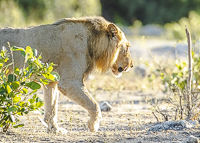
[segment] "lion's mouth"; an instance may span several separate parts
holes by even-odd
[[[122,76],[122,72],[120,72],[112,70],[113,75],[117,78]]]

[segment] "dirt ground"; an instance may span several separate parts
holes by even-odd
[[[0,131],[0,142],[57,142],[77,142],[112,143],[149,143],[153,142],[170,143],[176,143],[181,142],[191,135],[200,138],[200,126],[197,125],[195,128],[176,131],[172,130],[155,132],[149,131],[149,128],[157,124],[156,120],[152,113],[151,105],[146,103],[147,99],[154,98],[161,99],[166,96],[160,91],[130,90],[135,84],[127,84],[127,89],[122,87],[123,80],[120,80],[113,78],[109,75],[102,75],[92,80],[87,81],[87,86],[89,86],[90,92],[95,98],[98,102],[105,101],[109,102],[112,106],[112,110],[108,112],[102,112],[102,119],[98,133],[92,133],[88,131],[87,124],[87,120],[89,119],[87,111],[78,105],[70,101],[66,96],[60,95],[59,104],[58,117],[58,121],[60,126],[65,128],[69,131],[67,135],[63,135],[47,134],[46,129],[43,125],[38,118],[39,117],[43,119],[43,115],[34,113],[32,113],[27,116],[21,118],[21,120],[25,125],[24,127],[16,129],[12,128],[9,132],[5,134]],[[112,84],[108,84],[108,80],[115,84],[118,80],[118,85],[116,85],[119,90],[113,88]],[[124,74],[125,78],[131,75],[129,74]],[[100,79],[105,80],[99,84]],[[42,95],[42,90],[38,93]],[[106,84],[107,88],[103,88]]]
[[[145,84],[146,80],[145,79],[141,80],[136,78],[133,70],[128,73],[126,73],[120,78],[113,78],[110,73],[103,75],[95,75],[90,77],[86,84],[90,92],[98,102],[107,101],[112,105],[112,110],[108,112],[102,112],[102,119],[98,133],[90,133],[87,127],[87,120],[89,119],[87,111],[78,105],[69,100],[66,96],[60,95],[58,115],[58,122],[61,127],[66,128],[69,132],[65,135],[47,134],[45,126],[41,122],[38,117],[43,119],[43,115],[34,113],[28,115],[21,118],[21,122],[25,124],[24,127],[15,129],[11,128],[8,133],[3,133],[0,129],[0,142],[4,142],[8,143],[13,142],[19,143],[20,142],[56,142],[67,142],[72,143],[76,142],[81,143],[89,142],[98,143],[150,143],[158,142],[165,143],[176,143],[184,141],[188,136],[192,135],[200,139],[200,126],[198,125],[191,129],[162,131],[156,132],[149,131],[149,128],[157,124],[157,120],[152,113],[152,108],[146,101],[151,98],[162,99],[166,96],[158,88],[152,89],[147,89]],[[138,42],[132,41],[134,47],[131,51],[140,53],[145,51]],[[38,93],[42,98],[42,90]],[[137,58],[141,58],[136,53]]]

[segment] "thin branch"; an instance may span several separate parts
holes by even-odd
[[[161,112],[163,111],[160,111],[156,110],[157,113],[161,114],[164,118],[165,122],[166,121],[170,120],[168,118],[168,116],[165,112],[165,114]]]
[[[192,51],[191,53],[192,49],[192,45],[190,32],[188,30],[186,26],[186,33],[188,45],[188,75],[189,73],[187,81],[188,97],[187,95],[188,101],[188,118],[187,116],[188,120],[190,118],[191,108],[192,103],[191,102],[191,89],[192,73]]]
[[[152,113],[156,119],[158,123],[160,122],[157,116],[156,116],[154,112],[152,112]]]
[[[186,26],[186,33],[188,45],[188,73],[189,75],[187,83],[187,87],[189,91],[190,93],[191,91],[191,87],[192,73],[192,51],[191,53],[192,49],[192,45],[190,33],[187,28]]]

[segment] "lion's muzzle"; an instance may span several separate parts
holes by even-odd
[[[122,66],[121,68],[120,66],[118,69],[118,72],[122,72],[123,70]]]

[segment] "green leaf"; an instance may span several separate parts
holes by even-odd
[[[59,81],[60,79],[60,78],[59,74],[55,72],[51,72],[50,74],[41,74],[45,77],[44,78],[54,81]]]
[[[24,106],[25,102],[23,101],[22,100],[19,104],[21,107]]]
[[[26,49],[25,53],[26,51],[26,55],[28,55],[28,59],[31,59],[33,56],[33,52],[31,47],[27,46]]]
[[[40,79],[40,82],[45,85],[49,84],[49,81],[45,79]]]
[[[17,111],[19,109],[15,106],[11,106],[9,107],[8,107],[7,111],[9,112],[13,112],[13,113]]]
[[[19,68],[15,67],[14,70],[14,72],[17,76],[18,74],[19,76],[20,72]]]
[[[11,98],[4,100],[4,102],[12,103],[12,100],[9,99]]]
[[[17,89],[20,85],[20,82],[18,81],[14,81],[16,82],[12,82],[11,84],[13,88],[13,89]]]
[[[2,63],[5,63],[5,60],[4,59],[0,59],[0,63],[3,65]]]
[[[41,88],[40,84],[37,83],[33,81],[28,83],[25,85],[33,90],[40,89]]]
[[[48,72],[52,72],[53,68],[52,66],[49,66],[47,69]]]
[[[8,82],[11,82],[16,81],[16,76],[13,74],[9,74],[8,77]]]
[[[0,69],[2,69],[3,65],[3,63],[0,63]]]
[[[14,128],[23,127],[25,125],[23,124],[20,124],[13,126]]]
[[[5,89],[1,88],[0,91],[0,95],[4,95],[2,94],[6,93]]]
[[[45,73],[47,74],[42,74],[44,78],[54,81],[55,80],[55,76],[54,78],[53,74]]]
[[[15,46],[10,49],[13,51],[24,51],[25,52],[24,48],[19,47],[15,47]]]
[[[21,99],[21,97],[17,96],[16,95],[13,99],[13,103],[18,103]]]
[[[6,62],[10,59],[7,57],[3,60]]]
[[[29,91],[25,88],[23,88],[22,91],[22,93],[27,94],[28,92]]]
[[[6,69],[5,73],[8,74],[9,70],[10,69]]]
[[[37,53],[37,49],[32,49],[33,54],[36,58],[38,51]]]
[[[54,81],[59,81],[60,79],[60,77],[58,73],[56,72],[51,72],[51,73],[54,77],[55,78]]]
[[[8,94],[9,94],[13,91],[12,90],[8,84],[6,87],[6,89]]]
[[[34,97],[33,99],[29,99],[29,101],[32,105],[35,101]]]
[[[41,108],[39,107],[43,106],[44,103],[42,102],[37,102],[36,104],[36,108]]]
[[[30,95],[38,91],[36,90],[38,89],[34,90],[30,93]]]
[[[24,58],[26,55],[25,51],[21,51],[21,54]]]

